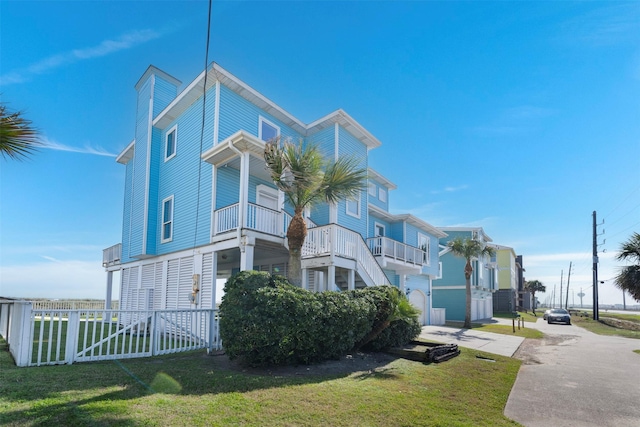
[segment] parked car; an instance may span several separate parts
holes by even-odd
[[[571,324],[571,317],[568,311],[564,309],[551,309],[547,317],[547,321],[549,324],[554,323],[565,323],[569,325]]]
[[[548,316],[551,311],[551,309],[547,309],[544,313],[543,318],[543,320],[547,320]]]

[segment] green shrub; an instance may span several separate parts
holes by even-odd
[[[388,328],[384,329],[375,339],[364,346],[364,350],[374,351],[378,351],[392,347],[398,347],[406,344],[417,337],[420,333],[422,328],[416,316],[411,318],[393,321]]]
[[[347,352],[378,337],[370,346],[377,349],[404,344],[414,337],[417,320],[412,323],[402,316],[403,321],[397,320],[399,300],[405,297],[395,288],[387,286],[374,287],[348,292],[333,292],[313,293],[291,285],[283,277],[270,275],[264,272],[243,271],[230,278],[225,285],[225,291],[220,308],[220,333],[225,350],[231,359],[237,358],[251,366],[295,364],[308,364],[342,356]],[[385,328],[391,330],[386,334],[380,334]]]

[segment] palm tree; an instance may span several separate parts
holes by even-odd
[[[493,256],[495,252],[493,248],[482,243],[475,239],[471,239],[458,237],[448,242],[448,246],[454,255],[464,258],[466,261],[464,271],[466,283],[466,304],[465,319],[463,327],[467,329],[471,329],[471,276],[473,272],[473,268],[470,261],[475,258],[479,258],[485,255]]]
[[[278,139],[274,139],[266,144],[264,154],[266,165],[273,181],[284,194],[286,199],[294,209],[294,215],[286,232],[289,249],[289,281],[296,286],[301,286],[302,282],[301,257],[301,249],[307,234],[307,226],[303,216],[304,209],[313,207],[316,203],[325,202],[333,205],[342,199],[356,198],[366,183],[367,171],[359,167],[359,160],[348,157],[342,157],[334,162],[327,162],[316,145],[304,144],[302,140],[297,144],[288,141],[282,142]]]
[[[527,281],[524,286],[525,289],[529,291],[532,295],[533,303],[533,313],[535,316],[536,301],[535,296],[536,292],[545,292],[546,290],[546,286],[542,284],[543,283],[537,280],[533,280],[531,281]]]
[[[38,132],[32,126],[32,122],[24,118],[21,112],[9,112],[4,104],[0,104],[0,153],[5,158],[17,159],[19,160],[34,152],[41,144],[38,137]]]
[[[620,252],[616,258],[619,261],[629,261],[633,264],[621,268],[620,272],[615,278],[615,284],[624,292],[628,292],[636,301],[640,301],[640,233],[634,232],[627,242],[623,243],[620,248]]]

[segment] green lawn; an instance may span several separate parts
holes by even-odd
[[[504,417],[503,410],[520,365],[518,360],[465,349],[460,356],[443,363],[430,365],[399,359],[370,371],[336,375],[301,375],[279,376],[252,373],[226,367],[222,357],[208,356],[202,351],[153,358],[32,368],[15,368],[6,349],[6,342],[0,342],[0,425],[25,426],[44,425],[89,426],[223,426],[234,425],[257,426],[503,426],[518,424]],[[495,362],[479,359],[477,355],[490,356]]]
[[[542,311],[538,310],[537,315],[538,316],[534,316],[532,313],[518,312],[519,316],[527,322],[533,322],[533,323],[537,322],[538,317],[539,318],[543,316],[544,310]],[[494,313],[493,317],[500,318],[505,318],[510,319],[514,318],[513,313],[509,312],[508,313],[502,312],[500,313]]]
[[[612,335],[640,339],[640,315],[634,314],[630,314],[608,313],[600,310],[600,321],[595,321],[590,317],[572,316],[572,323],[600,335]],[[613,319],[618,319],[633,323],[632,327],[636,329],[626,329],[624,325],[618,325],[619,327],[610,326],[616,323],[607,320],[608,318]]]

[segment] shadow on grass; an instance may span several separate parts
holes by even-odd
[[[0,339],[0,404],[5,408],[0,415],[0,424],[37,425],[132,425],[137,423],[125,413],[117,413],[127,405],[118,405],[118,401],[135,399],[158,393],[169,395],[195,395],[232,393],[316,383],[342,378],[361,372],[359,379],[394,377],[385,367],[397,357],[381,353],[360,353],[338,360],[314,365],[264,368],[248,368],[228,359],[226,355],[211,356],[202,351],[197,351],[149,358],[80,363],[72,365],[66,365],[20,368],[16,367],[8,351],[6,341]]]

